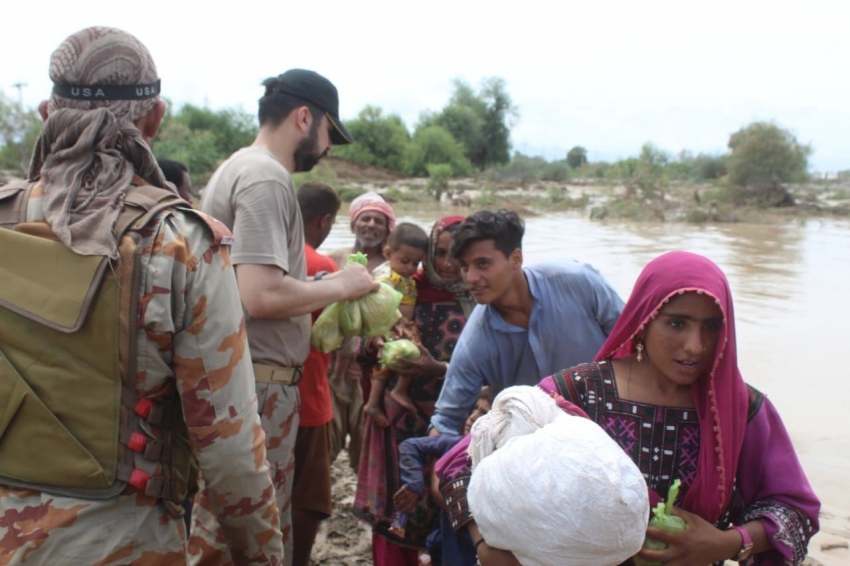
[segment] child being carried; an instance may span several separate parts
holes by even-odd
[[[377,267],[373,273],[375,280],[389,284],[403,295],[399,309],[403,317],[392,331],[392,339],[404,338],[409,339],[418,345],[422,342],[412,322],[417,298],[416,284],[412,277],[418,269],[427,252],[429,243],[428,236],[422,228],[412,223],[404,222],[398,224],[389,236],[383,252],[387,262]],[[389,426],[389,421],[380,406],[387,380],[393,373],[389,367],[373,373],[369,398],[364,406],[364,412],[372,417],[379,426]],[[412,377],[398,375],[396,384],[390,394],[397,403],[409,411],[415,411],[415,407],[407,392]]]

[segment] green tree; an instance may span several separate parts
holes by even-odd
[[[508,163],[510,159],[510,129],[518,116],[518,112],[506,90],[506,83],[502,78],[492,77],[483,80],[478,94],[465,82],[459,79],[454,81],[454,92],[448,104],[439,113],[422,115],[419,126],[425,127],[434,125],[444,127],[463,146],[465,154],[473,166],[481,170],[489,166]]]
[[[424,176],[428,174],[428,166],[444,164],[451,166],[453,176],[470,174],[472,166],[464,154],[464,148],[452,135],[449,131],[440,126],[432,125],[417,128],[412,139],[408,156],[407,172],[411,175],[418,176]]]
[[[794,135],[771,122],[754,122],[730,136],[728,145],[730,152],[728,159],[729,181],[733,186],[740,187],[747,196],[753,197],[762,203],[775,206],[793,204],[793,198],[784,187],[785,183],[801,181],[807,177],[808,158],[811,152],[811,147],[799,143]]]
[[[638,159],[637,168],[632,179],[633,183],[638,187],[645,198],[652,198],[663,197],[667,184],[666,168],[670,160],[670,155],[651,143],[645,143],[641,149],[641,153]]]
[[[506,90],[506,83],[502,78],[492,77],[483,81],[480,95],[487,105],[487,111],[485,115],[483,134],[485,141],[485,150],[479,158],[480,167],[508,162],[510,158],[510,129],[518,117],[518,109],[513,104]]]
[[[25,173],[36,140],[41,129],[42,121],[36,110],[23,108],[21,104],[13,101],[0,90],[0,169],[10,170],[14,175],[19,176]]]
[[[333,155],[397,171],[403,171],[405,167],[405,161],[410,143],[410,134],[400,117],[394,114],[384,115],[381,108],[373,106],[366,106],[359,114],[357,119],[346,121],[346,126],[355,138],[356,143],[337,147],[333,149]]]
[[[156,157],[170,159],[184,163],[187,167],[194,183],[204,183],[222,160],[226,159],[227,155],[217,149],[214,134],[208,130],[198,130],[194,131],[185,124],[175,120],[171,120],[162,127],[153,146],[153,150]]]
[[[588,163],[587,154],[587,150],[581,146],[575,146],[567,152],[566,161],[572,169],[577,169]]]
[[[163,126],[167,126],[171,120],[186,125],[191,131],[196,132],[206,131],[212,134],[216,149],[220,154],[228,156],[238,150],[251,144],[257,135],[258,127],[254,116],[241,110],[229,108],[216,111],[209,108],[204,108],[185,103],[176,114],[167,116]]]
[[[195,183],[204,183],[219,164],[240,148],[250,145],[255,139],[258,130],[255,117],[241,110],[235,109],[216,110],[185,104],[175,114],[169,109],[164,118],[153,145],[153,151],[156,156],[172,159],[186,164]]]

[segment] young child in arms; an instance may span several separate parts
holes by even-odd
[[[416,284],[412,277],[418,269],[427,252],[429,242],[428,236],[422,228],[411,222],[398,223],[389,236],[383,252],[387,262],[376,268],[373,273],[375,279],[389,284],[403,295],[399,309],[403,317],[398,327],[413,327],[412,322],[417,297]],[[364,407],[364,411],[373,418],[379,426],[389,426],[389,421],[380,407],[387,380],[392,374],[391,370],[373,372],[372,384],[368,400]],[[390,394],[394,400],[406,409],[413,411],[416,410],[407,392],[412,377],[406,376],[398,376],[396,383]],[[414,338],[403,336],[419,342],[418,335]]]

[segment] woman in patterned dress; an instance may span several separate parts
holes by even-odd
[[[677,478],[683,482],[676,511],[689,525],[683,533],[669,533],[650,528],[647,535],[668,544],[666,550],[641,552],[641,556],[654,562],[675,565],[722,563],[727,558],[749,564],[782,565],[803,563],[809,539],[817,532],[820,503],[811,488],[776,409],[764,395],[744,382],[738,369],[732,297],[724,274],[710,259],[684,252],[669,252],[650,262],[643,270],[617,324],[593,362],[568,369],[543,380],[539,386],[560,400],[579,406],[629,454],[646,477],[652,506],[667,495],[668,486]],[[461,445],[437,465],[445,479],[464,477]],[[489,547],[486,541],[477,548],[481,564],[517,564],[511,554]],[[458,513],[458,528],[466,522],[476,542],[481,538],[471,518]],[[462,502],[463,492],[451,495]]]
[[[396,377],[388,381],[383,400],[383,408],[390,421],[389,427],[381,427],[367,415],[354,509],[355,515],[373,526],[373,558],[375,566],[415,566],[418,562],[418,549],[425,548],[425,537],[437,526],[438,507],[427,497],[409,517],[403,537],[390,532],[394,493],[401,487],[398,465],[398,445],[406,439],[426,435],[429,422],[441,389],[447,366],[466,319],[474,304],[461,278],[458,265],[448,253],[453,239],[450,228],[464,221],[462,216],[449,216],[438,221],[432,229],[428,254],[421,270],[415,275],[418,297],[413,320],[422,339],[423,358],[409,366],[405,373],[414,377],[408,392],[417,410],[411,413],[399,405],[390,395]],[[365,376],[374,368],[375,360],[366,354],[361,359]]]

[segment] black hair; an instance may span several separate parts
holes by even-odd
[[[478,399],[486,401],[492,406],[497,395],[501,392],[501,388],[494,386],[484,386],[479,393]]]
[[[183,177],[184,173],[188,174],[188,170],[186,165],[180,162],[163,158],[158,158],[157,162],[166,180],[175,185],[175,187],[180,187],[183,182]]]
[[[333,215],[337,213],[341,206],[341,200],[335,189],[329,185],[319,181],[305,181],[299,188],[297,194],[298,203],[301,210],[302,217],[304,221],[310,221],[329,214]]]
[[[479,211],[469,216],[459,225],[454,233],[454,239],[450,252],[453,258],[460,259],[472,244],[480,241],[493,240],[495,247],[507,257],[516,249],[522,249],[522,240],[524,233],[524,222],[515,212],[502,209],[496,212],[488,211]]]
[[[288,93],[280,92],[278,88],[280,84],[280,77],[272,77],[267,79],[262,83],[266,90],[264,95],[259,100],[258,120],[261,127],[267,125],[273,128],[278,127],[293,110],[307,105],[313,118],[314,129],[325,112],[316,105]]]
[[[425,231],[419,226],[415,224],[407,222],[403,222],[396,225],[388,237],[387,244],[392,251],[398,250],[400,246],[405,245],[427,252],[429,244],[429,238]]]

